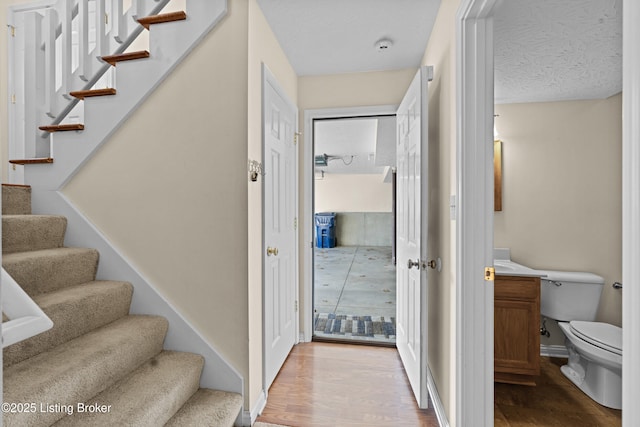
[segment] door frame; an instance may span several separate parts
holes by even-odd
[[[313,335],[313,280],[314,226],[313,218],[314,198],[314,168],[313,123],[315,119],[325,119],[351,117],[363,117],[370,116],[396,114],[397,105],[381,105],[377,106],[314,109],[304,110],[304,146],[302,162],[304,197],[303,195],[302,220],[298,222],[304,227],[301,231],[303,252],[302,257],[302,292],[303,302],[301,306],[301,313],[302,331],[301,342],[311,342]]]
[[[498,0],[462,0],[456,16],[457,148],[456,147],[458,189],[456,307],[456,344],[457,348],[455,417],[457,425],[471,425],[483,419],[482,425],[493,426],[493,286],[483,285],[481,267],[492,265],[493,222],[490,201],[493,189],[490,176],[492,167],[487,160],[488,152],[482,148],[493,138],[493,9]],[[640,306],[640,236],[640,123],[637,118],[640,114],[640,54],[636,48],[640,43],[640,28],[634,25],[640,18],[640,4],[634,0],[623,0],[623,125],[622,188],[623,283],[627,283],[623,300],[623,362],[625,373],[623,380],[623,427],[630,427],[640,419],[640,407],[633,405],[633,397],[640,393],[640,340],[632,332],[640,329],[640,319],[635,308]],[[474,177],[480,181],[474,186]]]

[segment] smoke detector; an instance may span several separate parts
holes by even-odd
[[[392,40],[385,38],[378,40],[375,44],[375,49],[380,52],[384,52],[389,50],[392,46],[393,44]]]

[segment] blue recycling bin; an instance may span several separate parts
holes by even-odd
[[[334,212],[315,213],[316,236],[317,248],[332,248],[336,246],[336,213]]]

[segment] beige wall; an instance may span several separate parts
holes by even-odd
[[[494,109],[498,115],[496,125],[503,144],[503,211],[495,213],[495,246],[510,247],[513,260],[534,268],[545,269],[593,272],[604,277],[605,284],[598,316],[599,320],[621,325],[621,291],[612,289],[611,284],[622,277],[621,173],[622,119],[621,94],[601,100],[499,105]]]
[[[384,183],[382,175],[366,174],[325,174],[323,179],[315,179],[315,212],[322,212],[332,211],[337,212],[392,212],[392,190],[391,183]]]
[[[252,385],[249,361],[248,219],[247,155],[248,147],[248,1],[230,1],[228,15],[153,93],[64,189],[66,195],[152,284],[238,371]]]
[[[295,104],[297,99],[297,76],[268,25],[256,0],[249,0],[249,28],[248,117],[248,159],[262,161],[262,66],[263,62],[277,80],[291,102]],[[262,358],[263,352],[262,339],[263,335],[262,316],[262,181],[252,182],[248,180],[248,243],[249,329],[249,397],[250,407],[254,406],[262,390],[263,379]]]
[[[455,16],[460,0],[443,0],[422,63],[434,67],[434,78],[429,87],[429,191],[430,195],[428,252],[431,258],[441,257],[443,267],[441,272],[432,271],[429,275],[429,317],[428,321],[429,351],[428,356],[430,369],[451,426],[456,426],[455,413],[455,356],[456,352],[455,317],[456,313],[455,284],[455,221],[450,220],[449,206],[450,195],[456,194],[456,170],[455,166],[456,146],[456,114],[455,93],[456,80],[455,33],[456,23]]]

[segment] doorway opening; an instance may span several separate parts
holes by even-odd
[[[395,247],[395,172],[396,126],[395,115],[373,115],[353,117],[338,117],[314,119],[312,123],[313,131],[314,176],[313,183],[313,282],[313,339],[369,344],[395,346],[396,292]]]

